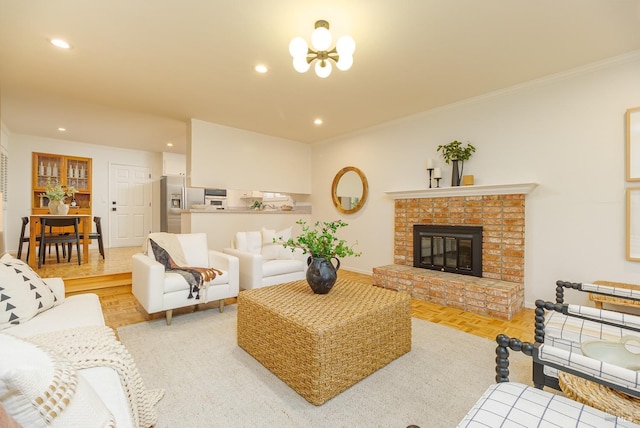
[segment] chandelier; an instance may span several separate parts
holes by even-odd
[[[293,58],[293,66],[296,71],[303,73],[309,70],[312,62],[316,61],[314,68],[318,77],[325,78],[331,74],[332,70],[332,62],[335,62],[337,68],[342,71],[348,70],[353,65],[353,54],[355,50],[355,42],[353,38],[349,36],[343,36],[338,39],[335,47],[330,49],[332,38],[329,28],[329,23],[324,20],[318,20],[315,24],[315,29],[312,34],[311,39],[313,48],[307,46],[307,42],[301,37],[297,37],[292,40],[289,45],[289,51]]]

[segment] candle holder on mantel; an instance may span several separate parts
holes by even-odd
[[[442,171],[440,167],[436,167],[438,168],[434,168],[433,177],[436,181],[436,187],[439,188],[440,186],[439,184],[442,177]]]
[[[432,182],[433,178],[432,177],[434,169],[435,168],[427,168],[428,173],[429,177],[429,188],[432,188]]]

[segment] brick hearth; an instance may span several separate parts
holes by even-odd
[[[510,319],[524,306],[524,257],[525,195],[536,185],[528,185],[526,192],[509,194],[475,194],[467,188],[460,188],[460,192],[466,196],[449,196],[458,190],[447,190],[447,196],[438,196],[442,190],[417,192],[420,197],[395,197],[394,265],[373,268],[373,284],[410,293],[414,298],[501,319]],[[483,278],[441,272],[413,267],[413,224],[462,225],[483,226]]]

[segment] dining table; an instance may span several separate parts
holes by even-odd
[[[82,252],[81,263],[84,264],[88,262],[89,256],[89,235],[91,231],[91,215],[87,214],[69,214],[65,215],[43,214],[30,215],[29,250],[31,255],[37,254],[37,237],[40,233],[39,225],[41,224],[41,219],[46,218],[77,218],[81,226],[81,231],[80,236],[82,240]],[[38,265],[38,257],[29,257],[29,265],[35,269]]]

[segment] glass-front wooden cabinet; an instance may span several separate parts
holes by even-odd
[[[73,214],[91,214],[92,206],[92,158],[87,158],[34,152],[32,156],[32,214],[48,214],[48,198],[43,194],[48,183],[54,184],[58,183],[64,188],[73,187],[76,191],[73,198],[67,197],[65,202],[71,205],[69,212]]]

